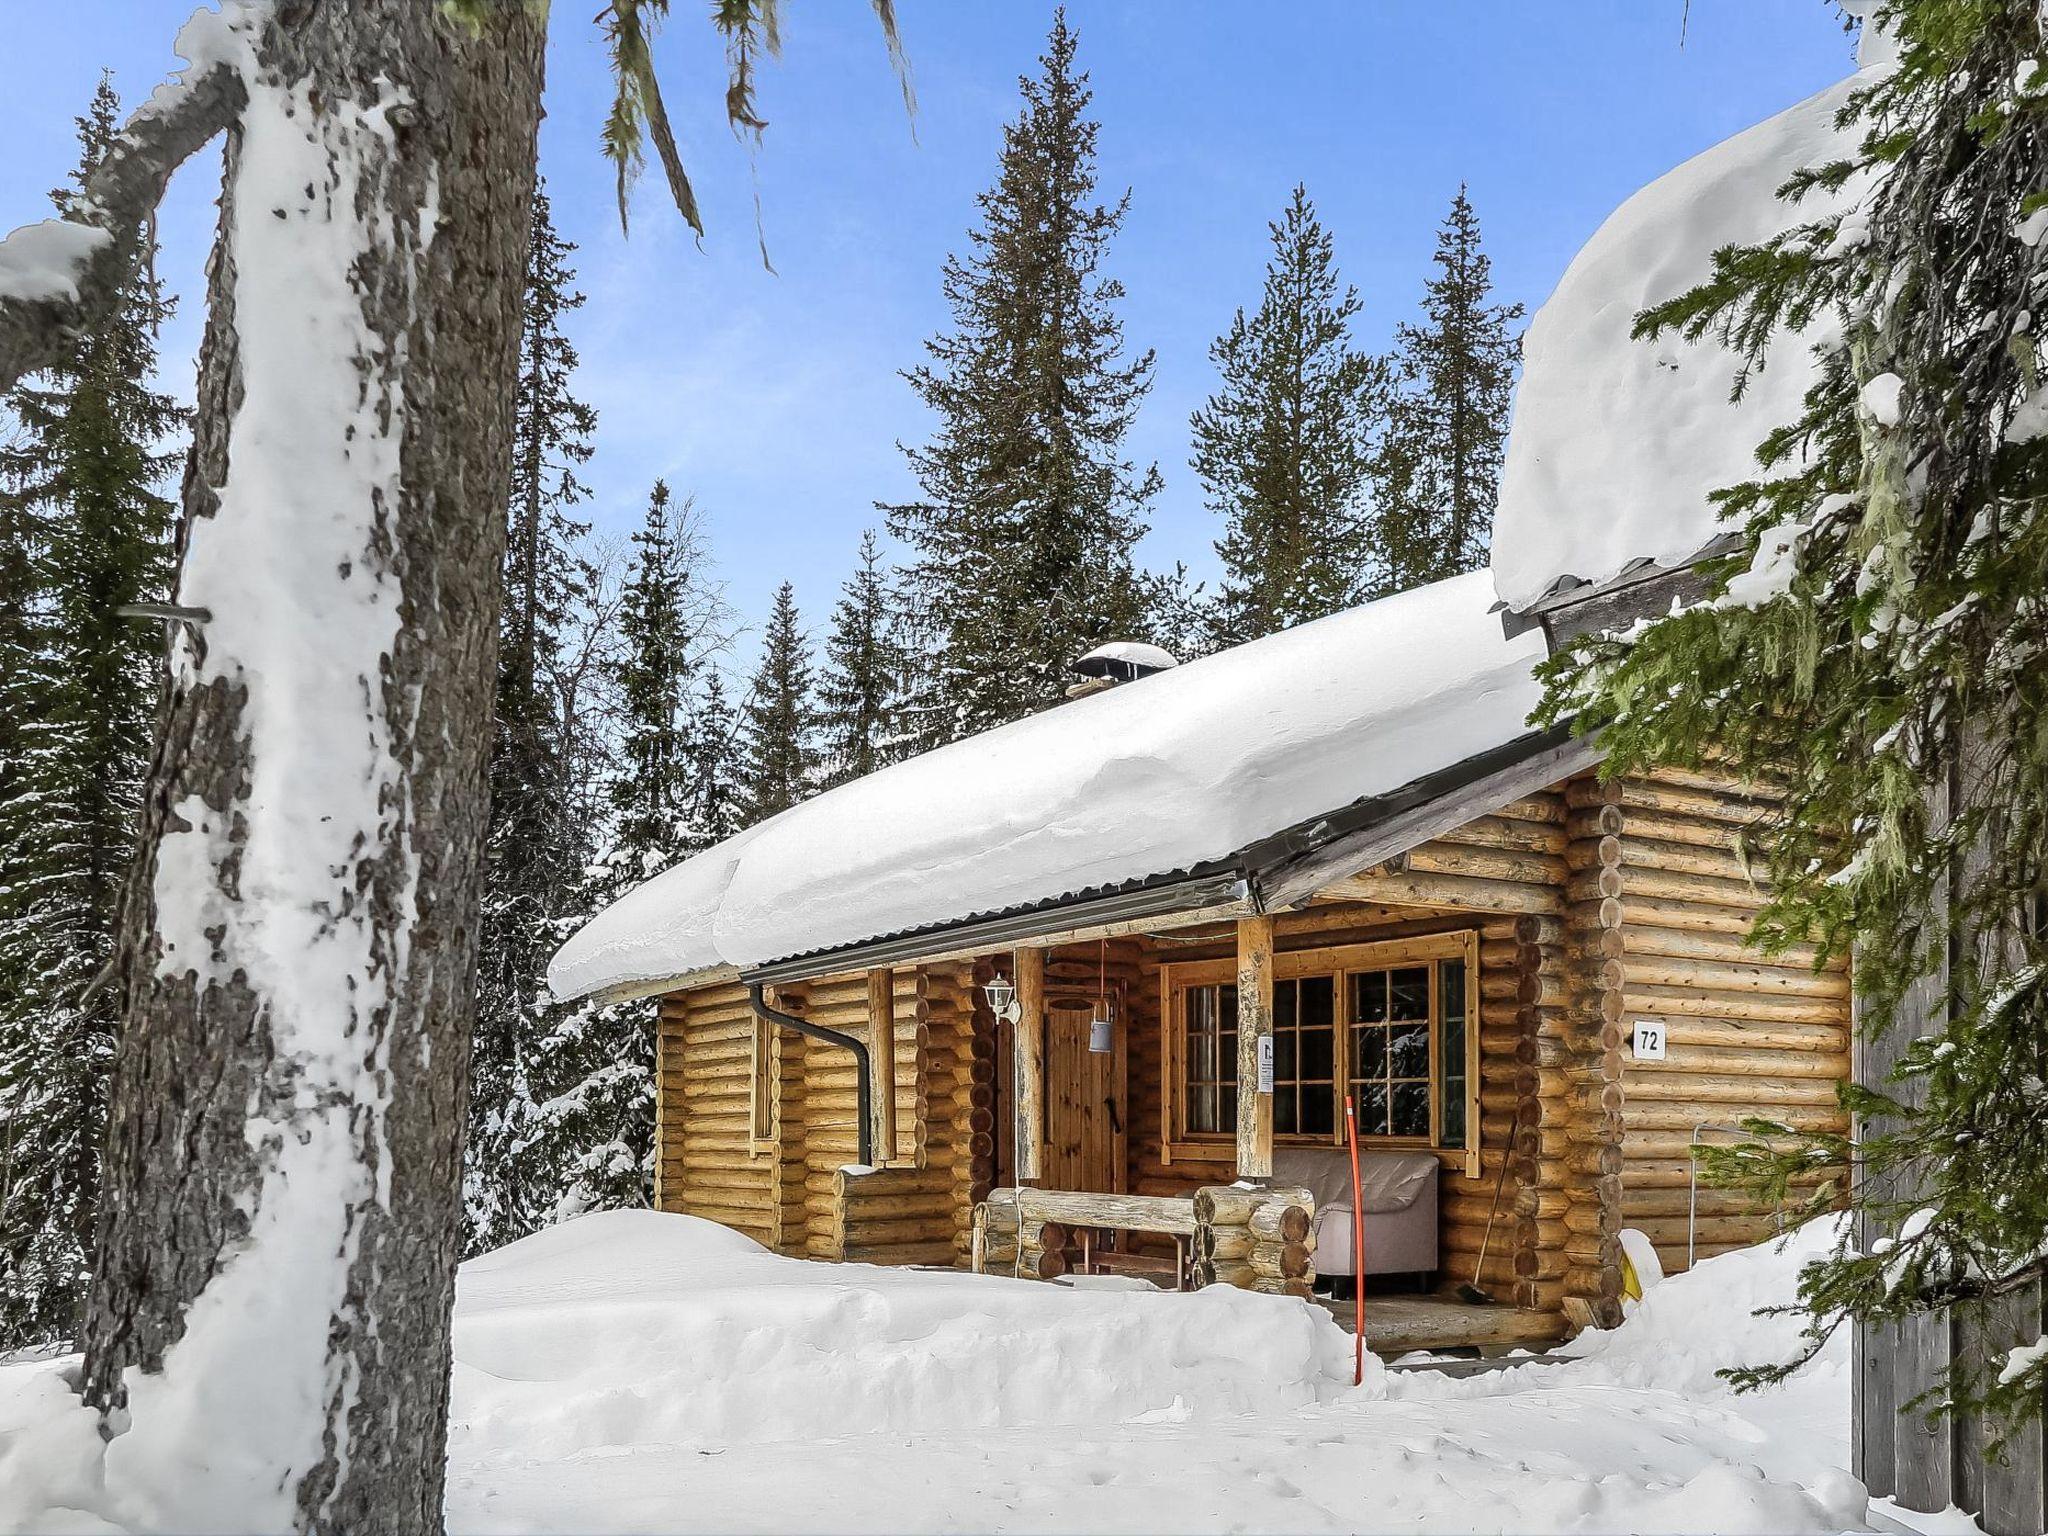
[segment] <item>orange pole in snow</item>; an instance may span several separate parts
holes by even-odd
[[[1349,1146],[1353,1200],[1354,1334],[1354,1385],[1362,1385],[1365,1326],[1363,1290],[1364,1272],[1362,1186],[1353,1096],[1347,1094],[1345,1107],[1347,1139]]]

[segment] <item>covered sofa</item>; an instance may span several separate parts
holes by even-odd
[[[1438,1230],[1438,1159],[1429,1152],[1368,1151],[1360,1154],[1360,1181],[1363,1195],[1365,1275],[1431,1273],[1439,1267]],[[1315,1270],[1322,1276],[1355,1276],[1361,1272],[1353,1248],[1353,1207],[1349,1152],[1334,1148],[1277,1148],[1274,1154],[1273,1186],[1299,1186],[1309,1189],[1314,1198]]]

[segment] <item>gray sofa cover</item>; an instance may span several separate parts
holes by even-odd
[[[1366,1274],[1429,1272],[1439,1268],[1438,1213],[1439,1160],[1428,1152],[1362,1151],[1360,1158]],[[1315,1270],[1322,1275],[1352,1276],[1360,1273],[1352,1250],[1353,1230],[1349,1151],[1335,1148],[1277,1148],[1274,1154],[1273,1186],[1306,1186],[1315,1198]]]

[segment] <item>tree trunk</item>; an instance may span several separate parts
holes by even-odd
[[[141,1488],[158,1527],[426,1531],[440,1527],[488,744],[518,335],[542,68],[541,8],[507,3],[472,34],[436,0],[286,0],[238,15],[250,101],[230,134],[184,509],[178,602],[207,616],[173,636],[170,691],[120,938],[124,1027],[114,1085],[98,1266],[85,1342],[86,1396],[109,1414],[108,1489]]]

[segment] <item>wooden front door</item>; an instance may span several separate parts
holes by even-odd
[[[1121,1018],[1113,1029],[1111,1052],[1089,1051],[1091,1004],[1055,1000],[1049,1004],[1046,1037],[1046,1131],[1041,1186],[1051,1189],[1104,1193],[1121,1189],[1119,1161],[1122,1116],[1120,1060],[1126,1031]]]

